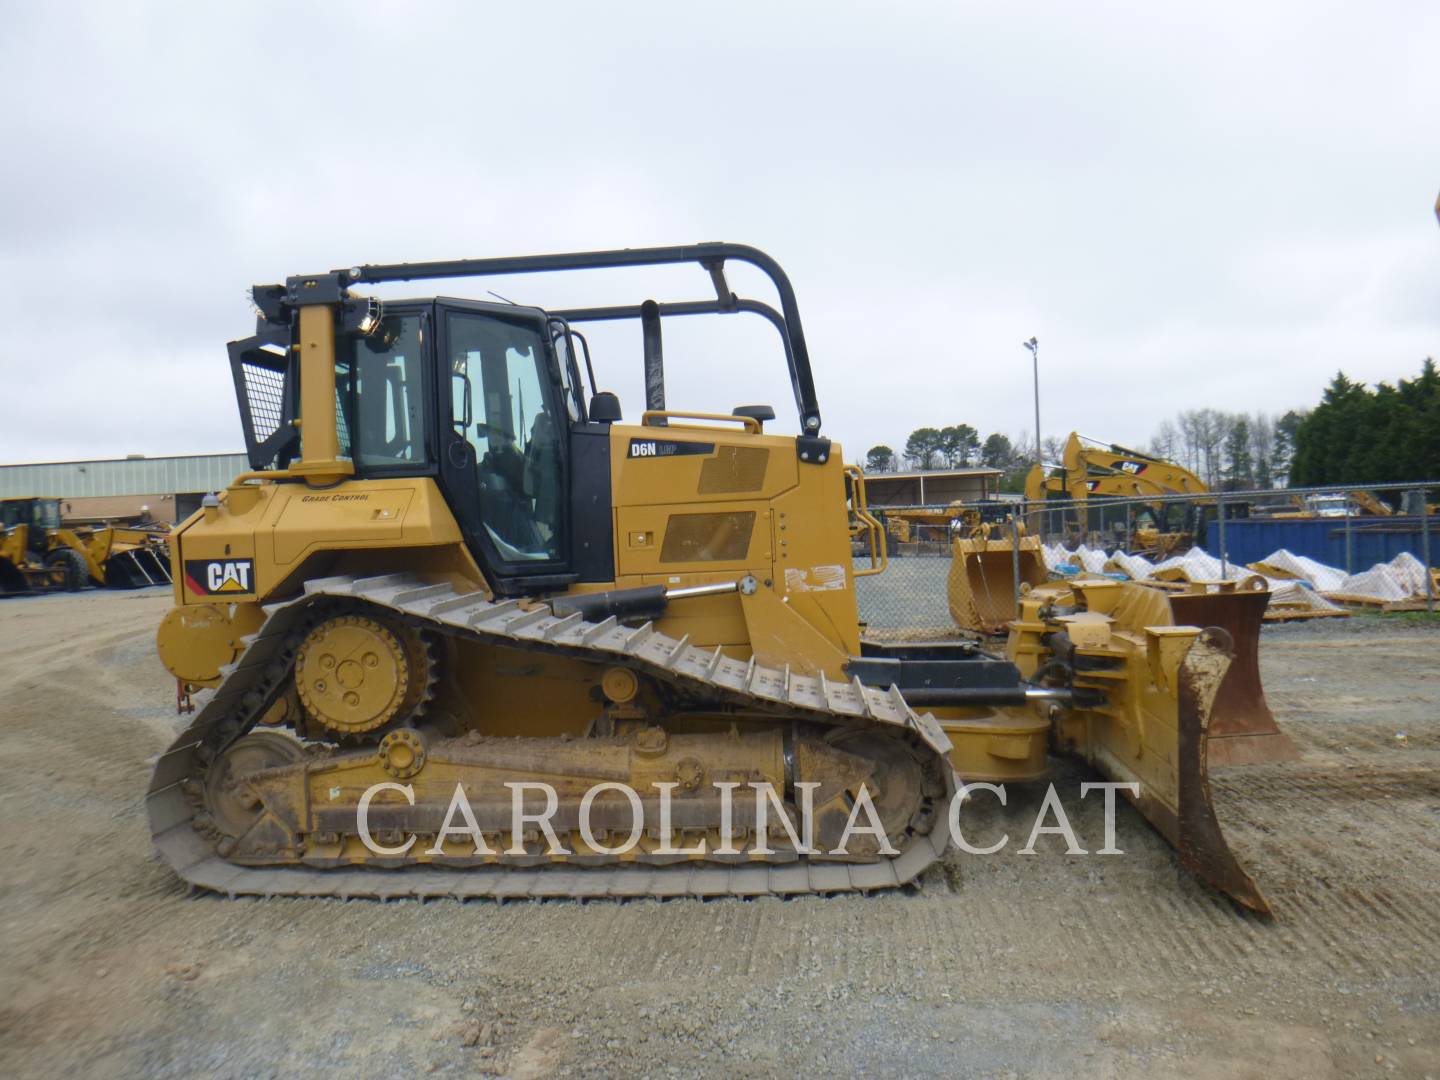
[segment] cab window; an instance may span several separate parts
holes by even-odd
[[[422,375],[422,320],[418,314],[386,315],[376,333],[355,340],[347,358],[337,365],[337,431],[343,453],[348,452],[359,467],[381,468],[419,464],[426,461]]]
[[[565,421],[553,415],[546,343],[540,326],[471,312],[446,312],[452,425],[473,451],[475,478],[479,491],[481,524],[503,562],[548,562],[562,558],[561,518],[563,499],[561,441]]]

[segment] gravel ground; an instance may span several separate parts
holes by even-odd
[[[0,753],[9,780],[0,790],[0,928],[0,1075],[209,1076],[411,1075],[740,1076],[829,1073],[997,1077],[1140,1076],[1261,1077],[1440,1076],[1440,629],[1370,617],[1267,628],[1261,653],[1270,704],[1306,752],[1299,763],[1219,774],[1216,797],[1227,832],[1277,907],[1271,922],[1248,915],[1196,883],[1134,813],[1120,809],[1117,857],[1066,856],[1057,837],[1042,837],[1035,857],[1018,856],[1042,792],[1013,788],[1007,808],[977,802],[969,831],[974,843],[1012,836],[1002,855],[950,856],[913,891],[868,897],[611,903],[232,900],[191,894],[150,854],[141,801],[152,757],[173,737],[173,687],[153,655],[153,631],[169,595],[150,591],[8,600],[0,604]],[[1099,846],[1099,804],[1074,798],[1079,771],[1060,764],[1058,784],[1080,839]]]

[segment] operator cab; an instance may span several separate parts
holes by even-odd
[[[60,528],[61,522],[59,499],[31,498],[19,498],[0,501],[0,526],[7,529],[26,524],[33,530],[41,531]]]
[[[823,465],[828,456],[793,291],[779,266],[761,252],[740,245],[704,244],[687,247],[359,268],[288,280],[284,286],[257,286],[251,294],[260,312],[256,336],[229,345],[251,468],[289,470],[292,461],[325,479],[352,471],[357,479],[426,475],[435,477],[470,549],[498,594],[532,594],[615,578],[609,426],[623,419],[619,399],[596,385],[588,344],[573,323],[635,318],[641,322],[648,413],[665,412],[661,316],[745,312],[761,314],[779,330],[804,433],[796,442],[799,461]],[[715,299],[548,312],[536,307],[445,298],[392,301],[350,294],[351,283],[694,262],[706,269],[716,290]],[[335,437],[332,449],[302,453],[300,424],[302,312],[328,308],[334,335]],[[723,274],[726,258],[749,262],[767,272],[780,294],[782,311],[732,294]],[[771,407],[748,405],[733,410],[756,430],[776,415]],[[327,443],[324,421],[302,429],[320,445]],[[326,400],[323,388],[311,408]]]
[[[532,581],[535,577],[561,575],[571,582],[569,491],[570,458],[602,426],[588,424],[571,332],[565,323],[535,308],[446,299],[389,303],[370,334],[350,336],[336,354],[337,423],[340,455],[353,461],[357,478],[436,474],[470,546],[498,579]]]

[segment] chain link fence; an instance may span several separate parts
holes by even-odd
[[[1038,503],[1003,499],[972,505],[992,539],[1010,539],[1015,521],[1044,545],[1074,550],[1080,546],[1142,556],[1157,562],[1199,546],[1219,561],[1225,574],[1283,548],[1353,574],[1407,550],[1427,568],[1435,566],[1436,531],[1440,529],[1440,482],[1400,482],[1375,485],[1229,492],[1125,498],[1053,499]],[[954,539],[975,535],[975,520],[946,519],[953,506],[870,507],[870,511],[892,530],[887,537],[888,566],[882,574],[856,577],[857,602],[867,636],[880,640],[941,639],[962,636],[950,614],[947,589]],[[869,568],[868,547],[858,541],[854,550],[856,571]],[[1433,609],[1436,600],[1427,575],[1428,605]]]
[[[941,550],[892,557],[884,573],[856,578],[857,603],[867,636],[880,640],[900,640],[908,638],[940,639],[958,637],[959,633],[949,613],[946,586],[951,564],[949,543],[928,545]],[[868,558],[854,561],[857,570],[869,567]]]

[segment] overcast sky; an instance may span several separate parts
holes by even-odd
[[[911,428],[961,422],[1013,434],[1033,429],[1028,336],[1040,338],[1042,429],[1144,444],[1160,421],[1187,407],[1277,411],[1313,403],[1337,367],[1366,382],[1408,376],[1440,348],[1440,234],[1432,210],[1440,180],[1440,4],[1301,4],[1161,5],[761,4],[37,4],[0,1],[0,300],[8,314],[0,347],[0,462],[235,450],[243,447],[223,343],[251,332],[250,284],[361,263],[728,240],[755,244],[779,258],[796,284],[826,428],[853,461],[877,441],[900,447]],[[791,431],[796,417],[774,331],[752,316],[666,324],[671,407],[713,410],[770,401]],[[441,291],[551,304],[704,297],[709,283],[697,269],[454,283]],[[596,336],[599,375],[635,418],[642,401],[638,328]],[[763,282],[737,272],[733,279],[763,296]]]

